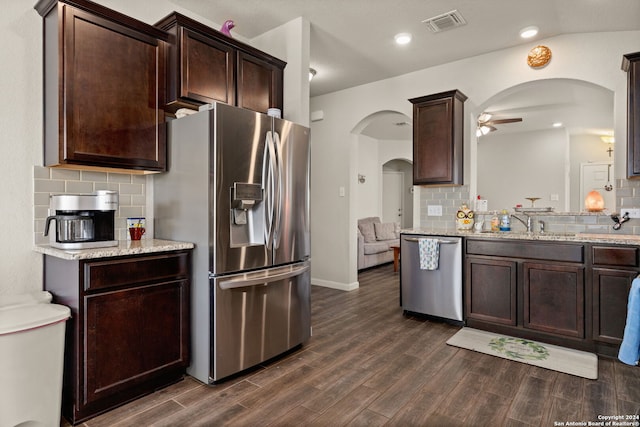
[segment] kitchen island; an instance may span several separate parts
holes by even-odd
[[[631,282],[640,274],[640,236],[620,234],[570,233],[481,232],[434,229],[406,229],[401,234],[420,236],[454,236],[463,238],[463,295],[465,324],[471,327],[596,353],[607,356],[615,356],[621,343],[626,319],[626,309]]]
[[[180,380],[184,375],[189,362],[191,261],[193,244],[153,239],[144,239],[139,241],[120,241],[118,246],[78,250],[61,250],[45,245],[37,246],[34,250],[44,254],[44,287],[53,294],[54,302],[70,307],[72,315],[67,327],[63,387],[63,415],[74,425],[131,400]]]

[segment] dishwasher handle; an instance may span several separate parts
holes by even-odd
[[[448,240],[438,239],[438,243],[441,244],[455,244],[459,243],[459,239],[453,240]],[[402,240],[404,240],[408,242],[412,242],[416,243],[420,241],[420,238],[405,238]]]

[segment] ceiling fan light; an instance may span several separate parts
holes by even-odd
[[[539,28],[535,26],[530,26],[523,28],[519,33],[521,38],[525,38],[526,39],[531,38],[537,35],[539,30]]]
[[[491,119],[492,115],[488,113],[484,112],[478,117],[478,121],[482,123],[489,121]]]

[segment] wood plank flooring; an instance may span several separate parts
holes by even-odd
[[[111,426],[406,426],[555,426],[570,422],[597,422],[599,416],[640,414],[640,368],[626,366],[613,359],[600,359],[598,381],[588,380],[445,345],[445,341],[460,328],[454,326],[403,315],[398,303],[398,274],[393,272],[390,264],[360,273],[360,289],[347,292],[312,286],[312,315],[313,337],[302,349],[275,362],[220,385],[206,386],[189,377],[180,382],[88,421],[83,425],[88,427]]]

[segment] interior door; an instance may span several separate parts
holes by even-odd
[[[608,184],[613,185],[614,178],[613,169],[613,164],[610,162],[596,162],[592,163],[581,163],[580,204],[580,208],[584,210],[584,201],[587,195],[590,191],[595,190],[601,194],[604,200],[604,207],[612,211],[615,211],[615,192],[613,188],[609,191],[606,190]]]
[[[391,222],[398,222],[402,227],[406,226],[403,222],[403,194],[402,190],[404,186],[404,174],[400,172],[385,171],[383,172],[382,195],[382,221],[386,223]]]

